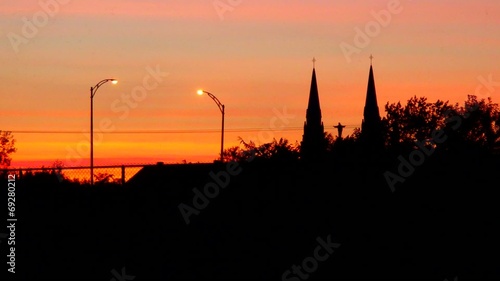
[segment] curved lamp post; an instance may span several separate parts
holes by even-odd
[[[205,93],[206,94],[211,98],[212,98],[219,108],[221,112],[222,116],[222,121],[221,140],[220,159],[221,163],[223,163],[223,157],[224,137],[224,124],[225,108],[224,104],[223,104],[212,94],[211,93],[200,89],[200,90],[197,91],[197,94],[201,96],[202,95]]]
[[[90,88],[91,111],[90,115],[90,174],[91,186],[95,185],[94,184],[93,171],[94,166],[93,163],[93,110],[93,98],[95,95],[100,86],[108,82],[112,82],[112,84],[117,84],[118,81],[115,79],[104,79],[98,83],[93,87]]]

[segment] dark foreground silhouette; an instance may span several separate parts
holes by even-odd
[[[17,182],[17,223],[16,279],[44,280],[133,280],[171,280],[186,279],[209,280],[272,280],[411,279],[442,280],[499,279],[500,271],[498,254],[500,249],[499,157],[491,156],[457,155],[446,157],[433,156],[427,159],[402,183],[397,183],[392,193],[383,175],[386,170],[397,171],[398,161],[332,161],[321,164],[306,164],[296,161],[263,161],[243,162],[228,169],[227,164],[156,165],[145,168],[124,187],[112,185],[90,187],[59,180],[51,174],[27,176]],[[202,192],[208,183],[223,185],[217,194],[214,184],[207,203],[194,195],[193,187]],[[198,211],[189,216],[189,225],[179,209],[181,203]],[[5,239],[0,245],[4,254]],[[5,267],[5,254],[1,258]]]

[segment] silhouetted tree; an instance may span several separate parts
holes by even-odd
[[[118,184],[120,183],[120,179],[116,179],[115,180],[114,175],[107,173],[97,173],[95,176],[95,183],[96,185],[111,184]]]
[[[462,149],[491,151],[499,141],[500,135],[499,123],[500,113],[498,104],[492,102],[491,98],[478,100],[476,96],[470,95],[463,106],[448,116],[448,126],[447,130],[448,140],[445,146],[449,149]]]
[[[239,146],[233,146],[235,147],[231,147],[224,150],[223,154],[223,158],[225,162],[229,162],[234,161],[238,162],[247,159],[245,156],[245,151]]]
[[[432,138],[432,132],[438,129],[444,128],[446,124],[447,116],[450,112],[456,112],[458,109],[458,105],[453,106],[446,102],[438,100],[434,103],[428,102],[426,97],[418,97],[414,96],[408,100],[407,104],[404,107],[400,102],[392,104],[387,103],[385,106],[386,114],[382,121],[385,132],[386,146],[391,149],[412,148],[416,141],[423,141]]]
[[[12,153],[16,152],[15,143],[15,141],[13,137],[12,132],[8,131],[1,131],[0,129],[0,168],[5,168],[10,166],[12,160],[10,156]]]
[[[62,161],[58,160],[55,160],[51,167],[51,174],[52,174],[58,177],[59,181],[67,180],[65,177],[65,176],[62,171],[64,167],[64,163]]]
[[[342,138],[342,141],[345,143],[350,143],[354,144],[359,142],[361,134],[361,129],[359,128],[354,128],[353,131],[353,133]]]
[[[387,103],[385,107],[387,114],[382,120],[386,138],[386,146],[393,151],[399,152],[416,148],[416,142],[420,142],[428,146],[437,146],[431,142],[434,132],[443,129],[445,141],[441,146],[442,150],[464,151],[474,149],[491,150],[498,143],[500,136],[499,124],[500,112],[497,104],[491,102],[491,98],[478,100],[476,96],[469,95],[463,107],[439,100],[434,103],[428,102],[426,97],[412,97],[404,107],[400,102],[392,104]]]
[[[247,161],[250,159],[259,159],[283,161],[289,161],[298,160],[300,154],[298,144],[293,145],[286,139],[280,138],[279,140],[273,139],[272,142],[263,144],[258,146],[252,141],[246,142],[241,138],[239,138],[241,146],[237,146],[229,148],[224,151],[224,157],[225,161]]]
[[[332,142],[329,141],[328,150],[329,155],[328,159],[336,161],[346,161],[344,160],[353,161],[357,161],[362,154],[360,136],[361,136],[361,132],[360,128],[354,128],[353,133],[349,135],[345,136],[341,138],[337,138]]]
[[[335,138],[331,133],[325,132],[326,148],[327,153],[332,153],[334,150],[335,144],[338,138]]]

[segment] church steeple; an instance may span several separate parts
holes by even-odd
[[[313,59],[313,69],[308,104],[306,115],[306,120],[304,124],[304,130],[303,139],[301,145],[301,157],[305,160],[319,160],[323,155],[326,149],[326,144],[324,134],[324,129],[321,112],[318,89],[315,68],[315,59]]]
[[[372,65],[370,65],[369,76],[367,90],[365,105],[364,110],[364,121],[369,123],[373,123],[380,122],[380,117],[378,105],[377,100],[375,84]]]
[[[316,77],[315,68],[313,68],[311,84],[307,110],[306,115],[306,122],[309,123],[321,123],[321,113],[317,83]]]
[[[361,136],[366,147],[370,148],[374,148],[378,149],[383,147],[383,140],[381,124],[381,119],[378,106],[376,92],[372,63],[370,63],[370,67],[369,74],[367,90],[365,104],[363,117],[361,131]],[[374,57],[370,56],[371,61]]]

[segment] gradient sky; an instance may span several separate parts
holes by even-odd
[[[317,58],[316,69],[325,130],[335,134],[333,127],[338,122],[348,125],[346,134],[361,124],[370,61],[368,57],[372,54],[379,106],[383,115],[386,102],[405,101],[414,95],[462,103],[479,86],[478,76],[492,76],[494,81],[500,81],[500,0],[396,1],[354,0],[263,1],[161,0],[74,0],[0,1],[0,80],[2,99],[0,106],[0,130],[14,130],[18,151],[13,156],[13,166],[32,166],[49,165],[58,159],[68,165],[89,165],[88,142],[90,105],[89,88],[104,78],[119,78],[118,85],[104,84],[94,98],[95,129],[99,131],[99,123],[109,121],[113,129],[101,136],[94,149],[95,165],[191,161],[210,162],[219,156],[221,113],[209,96],[196,96],[196,90],[201,87],[215,95],[226,105],[226,148],[238,144],[238,137],[262,143],[281,137],[300,142],[309,92],[313,57]],[[129,96],[149,76],[148,67],[169,74],[154,88],[154,80],[148,80],[150,89],[141,101],[135,102],[133,108],[120,101],[122,96]],[[355,44],[356,28],[362,30],[375,21],[373,13],[391,13],[390,22],[372,30],[368,44]],[[273,127],[269,122],[284,109],[293,116],[285,126]],[[39,3],[58,3],[44,23],[44,11]],[[340,47],[342,43],[360,48],[348,58]],[[162,134],[129,133],[116,134],[125,131],[167,131]],[[26,18],[32,23],[35,16],[36,31],[28,34]],[[237,5],[223,13],[213,5]],[[388,5],[399,2],[398,12],[389,12]],[[13,47],[12,38],[24,38],[21,43]],[[499,90],[490,94],[496,103]],[[29,133],[25,131],[41,131],[53,133]]]

